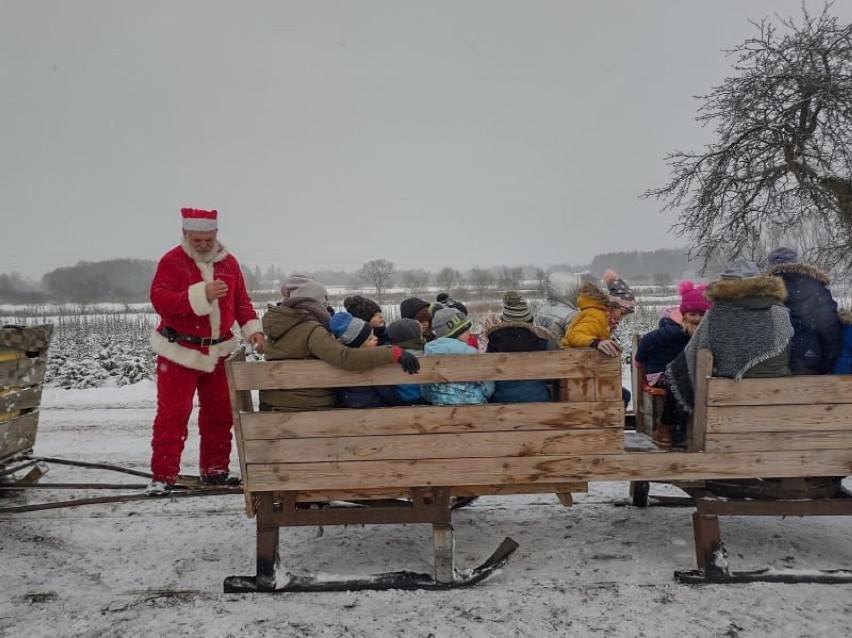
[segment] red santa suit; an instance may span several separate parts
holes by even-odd
[[[195,391],[199,396],[200,471],[203,478],[228,472],[231,447],[232,414],[223,360],[235,350],[236,342],[232,329],[235,322],[240,325],[245,339],[263,330],[253,307],[237,260],[220,244],[206,256],[198,253],[185,241],[161,257],[151,286],[150,299],[161,320],[151,339],[152,346],[157,355],[157,412],[153,427],[151,468],[154,480],[174,484],[177,478]],[[211,301],[207,299],[205,285],[215,279],[224,281],[228,288],[227,296]]]

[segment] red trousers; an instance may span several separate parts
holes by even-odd
[[[157,411],[153,426],[151,470],[154,480],[174,483],[180,471],[180,461],[188,431],[188,423],[192,410],[194,396],[197,390],[200,407],[198,421],[200,440],[200,452],[199,465],[201,476],[210,476],[229,471],[232,432],[232,415],[223,358],[219,361],[213,372],[208,373],[181,366],[162,357],[157,357]]]

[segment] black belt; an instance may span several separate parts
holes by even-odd
[[[221,343],[231,338],[231,336],[225,336],[217,339],[209,338],[204,338],[192,335],[180,334],[172,328],[168,326],[164,326],[161,333],[170,343],[179,342],[184,342],[196,345],[207,347]]]

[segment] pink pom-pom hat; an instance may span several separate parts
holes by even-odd
[[[696,285],[690,280],[682,280],[678,286],[678,291],[681,297],[681,302],[679,306],[679,311],[683,314],[690,312],[695,312],[704,313],[712,308],[713,304],[704,296],[705,284]]]

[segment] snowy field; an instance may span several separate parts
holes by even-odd
[[[625,483],[595,483],[567,509],[552,495],[486,497],[455,514],[457,566],[465,569],[481,562],[506,535],[520,542],[520,548],[501,572],[472,589],[447,592],[378,592],[268,595],[222,594],[225,576],[254,573],[254,520],[245,518],[241,496],[153,500],[0,516],[3,595],[0,599],[0,635],[17,638],[74,636],[335,637],[345,638],[406,637],[421,638],[587,636],[849,637],[852,633],[852,585],[771,585],[684,586],[673,581],[674,570],[694,568],[690,508],[630,507]],[[79,390],[46,389],[36,454],[120,465],[147,471],[150,429],[155,403],[154,383],[145,381],[130,386]],[[428,525],[327,527],[320,537],[315,528],[282,529],[281,557],[288,568],[352,574],[401,569],[431,571],[431,533]],[[851,521],[840,518],[723,518],[722,529],[735,570],[763,567],[824,568],[852,566]],[[141,482],[131,476],[53,465],[43,482]],[[0,500],[0,507],[82,495],[32,491]],[[197,473],[197,435],[192,432],[184,458],[184,472]],[[678,493],[674,488],[654,484],[651,493]]]

